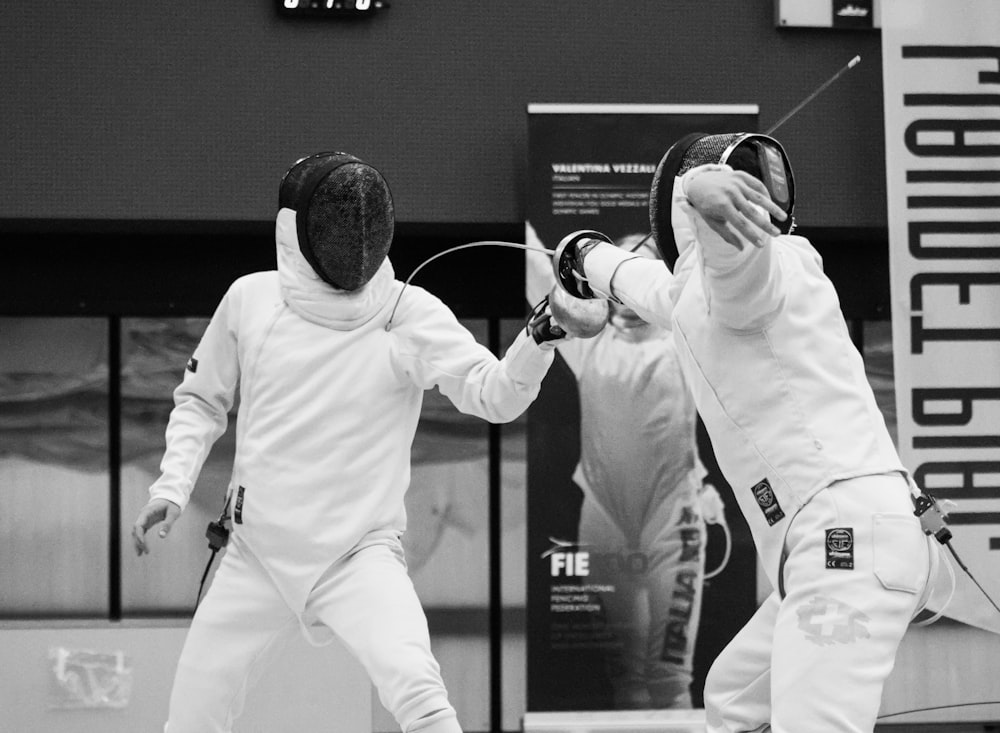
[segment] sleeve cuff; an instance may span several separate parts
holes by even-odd
[[[535,342],[522,328],[505,354],[506,370],[511,379],[520,384],[533,385],[539,385],[549,369],[554,358],[554,348],[544,348]]]
[[[614,300],[619,301],[613,292],[612,284],[615,273],[620,265],[627,261],[640,258],[640,256],[624,251],[610,243],[600,243],[586,254],[584,268],[590,287],[604,296],[610,296]]]
[[[154,484],[149,491],[149,496],[150,500],[157,499],[165,499],[177,505],[183,512],[188,502],[188,497],[178,491]]]

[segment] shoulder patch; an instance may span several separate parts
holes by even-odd
[[[843,528],[825,529],[826,560],[825,567],[829,569],[854,569],[854,547],[853,528],[847,527]]]
[[[196,374],[198,365],[198,360],[192,356],[187,362],[186,366],[186,370]]]
[[[760,508],[770,527],[785,517],[784,513],[766,476],[751,489]]]

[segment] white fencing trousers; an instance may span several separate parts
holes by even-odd
[[[368,672],[386,709],[393,714],[403,731],[419,730],[423,733],[461,733],[431,650],[426,620],[398,548],[381,544],[367,547],[333,565],[318,582],[310,595],[303,617],[324,624],[340,638]],[[266,662],[266,652],[303,629],[298,617],[287,607],[259,561],[233,536],[209,590],[195,614],[178,663],[165,730],[171,733],[229,733],[243,706],[244,698]]]
[[[590,552],[589,583],[612,586],[612,590],[600,594],[607,630],[612,631],[619,646],[607,652],[606,667],[613,693],[615,709],[690,708],[693,660],[703,593],[705,528],[695,494],[685,480],[668,500],[646,509],[645,524],[637,536],[628,536],[597,500],[584,496],[577,536],[581,547]]]
[[[931,551],[940,551],[919,527],[905,478],[897,475],[876,475],[841,481],[822,491],[795,515],[787,533],[782,577],[784,596],[774,592],[714,662],[705,684],[706,729],[711,733],[771,731],[775,733],[872,733],[885,681],[893,667],[898,646],[918,606],[927,583]],[[853,534],[853,568],[827,568],[828,561],[846,566],[846,538]],[[849,533],[835,532],[828,543],[827,531],[849,529]]]

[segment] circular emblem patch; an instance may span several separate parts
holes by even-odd
[[[830,550],[842,552],[851,550],[853,546],[853,540],[852,533],[843,529],[835,529],[829,531],[827,538],[827,546]]]
[[[757,502],[762,507],[770,507],[774,502],[774,495],[769,485],[761,483],[754,487],[754,491]]]

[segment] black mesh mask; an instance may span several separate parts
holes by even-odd
[[[390,251],[394,230],[394,211],[391,193],[383,177],[375,168],[349,154],[332,152],[315,154],[299,161],[286,172],[279,189],[279,207],[295,210],[298,244],[303,255],[321,279],[340,290],[352,291],[360,288],[374,276]]]
[[[788,233],[793,225],[794,193],[794,181],[791,167],[784,150],[778,141],[766,135],[754,133],[733,133],[709,135],[702,133],[693,133],[682,138],[670,148],[661,160],[654,175],[649,200],[651,229],[661,254],[671,271],[678,257],[671,219],[672,197],[675,178],[700,165],[707,164],[728,164],[734,169],[746,172],[763,182],[773,200],[787,215],[785,221],[771,220],[782,233]]]

